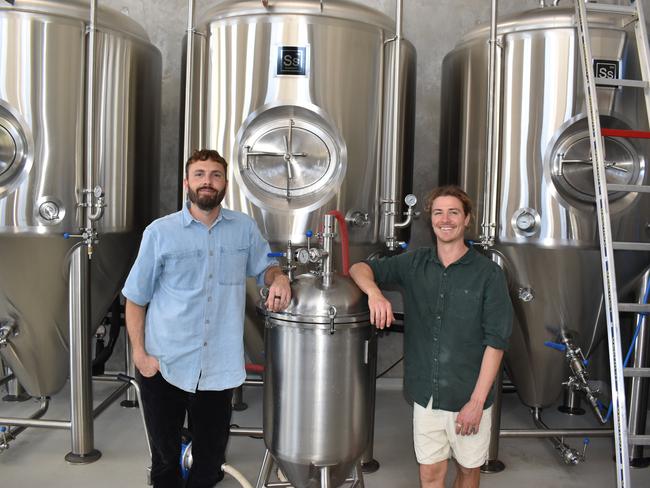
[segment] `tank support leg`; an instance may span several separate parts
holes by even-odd
[[[353,483],[351,487],[352,488],[365,488],[363,473],[363,471],[361,463],[357,463],[355,466],[353,473]]]
[[[499,439],[501,415],[503,372],[502,367],[495,381],[495,386],[494,399],[491,414],[491,435],[487,461],[481,468],[481,473],[495,473],[503,471],[505,467],[504,463],[498,460],[499,446]]]
[[[90,318],[90,262],[85,246],[80,245],[73,251],[70,263],[69,278],[70,372],[71,417],[71,439],[72,449],[65,457],[67,462],[75,464],[86,464],[96,461],[102,456],[94,447],[91,363]]]
[[[379,469],[380,465],[378,461],[374,459],[374,441],[375,417],[377,362],[377,351],[378,343],[376,329],[372,333],[372,338],[369,344],[369,356],[370,392],[368,417],[369,427],[369,440],[368,445],[361,458],[361,466],[364,473],[374,473]]]
[[[258,477],[256,484],[256,488],[264,488],[268,481],[272,470],[273,464],[273,459],[268,449],[266,449],[263,460]]]
[[[330,478],[330,467],[328,466],[324,466],[320,468],[321,481],[320,488],[329,488],[331,487]]]
[[[632,377],[631,382],[628,434],[643,435],[646,430],[648,399],[648,378],[640,377]],[[650,364],[648,347],[650,346],[650,332],[648,328],[648,315],[635,315],[634,328],[641,320],[634,352],[633,368],[640,368],[646,367]],[[630,467],[643,468],[650,466],[650,458],[644,456],[644,445],[632,445],[630,449]],[[650,269],[645,272],[640,280],[637,294],[639,303],[643,304],[650,277]]]
[[[131,344],[127,333],[125,331],[125,370],[127,375],[131,378],[135,378],[135,366],[133,361]],[[129,408],[139,407],[135,388],[132,387],[127,390],[125,399],[120,404],[122,407]]]

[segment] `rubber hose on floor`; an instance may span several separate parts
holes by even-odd
[[[224,463],[221,468],[224,472],[228,474],[237,480],[243,488],[253,488],[246,478],[240,472],[230,465],[226,463]]]

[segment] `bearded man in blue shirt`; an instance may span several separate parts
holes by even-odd
[[[186,164],[184,184],[189,200],[181,211],[156,220],[145,230],[138,256],[124,286],[123,293],[126,298],[126,321],[141,388],[144,412],[152,450],[152,481],[155,488],[180,488],[183,484],[179,463],[181,448],[181,431],[187,413],[192,425],[193,463],[186,488],[211,488],[223,478],[222,470],[230,426],[232,390],[242,384],[246,376],[243,341],[246,277],[256,277],[260,286],[265,284],[270,287],[266,306],[275,312],[286,308],[291,298],[289,281],[274,261],[267,257],[271,249],[251,217],[220,207],[227,188],[227,164],[217,151],[203,149],[193,153]]]
[[[371,322],[381,329],[390,325],[394,319],[391,304],[380,291],[378,284],[397,284],[403,288],[405,299],[405,391],[414,403],[414,446],[420,469],[421,488],[444,488],[449,458],[453,456],[457,466],[457,476],[454,487],[474,488],[479,486],[481,468],[487,457],[490,438],[490,409],[492,401],[492,387],[511,333],[512,309],[504,274],[497,264],[477,252],[464,241],[464,232],[470,221],[472,204],[466,193],[456,185],[434,189],[427,200],[427,209],[431,214],[431,223],[436,239],[435,246],[383,259],[355,264],[350,270],[351,277],[368,296]]]

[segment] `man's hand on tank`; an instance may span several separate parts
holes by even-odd
[[[144,353],[139,355],[134,355],[133,359],[136,367],[142,376],[147,377],[153,377],[160,369],[159,362],[156,357]]]
[[[389,300],[386,299],[383,294],[372,294],[368,296],[368,304],[370,312],[370,322],[375,325],[379,329],[383,329],[390,326],[395,319],[392,312],[392,306]]]
[[[290,302],[291,298],[291,291],[289,279],[285,274],[277,274],[274,279],[273,282],[269,288],[269,293],[265,304],[268,309],[274,312],[277,312],[286,309]]]

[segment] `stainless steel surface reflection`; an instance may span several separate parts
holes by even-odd
[[[377,338],[370,326],[366,298],[350,279],[336,274],[330,286],[324,286],[321,279],[310,274],[299,275],[292,285],[292,302],[285,312],[268,314],[266,325],[266,364],[264,388],[264,434],[265,444],[291,483],[298,488],[314,488],[322,486],[320,481],[321,467],[330,466],[331,487],[340,486],[359,460],[369,441],[369,415],[370,390],[373,381],[369,355]]]
[[[88,1],[17,1],[14,6],[0,2],[0,129],[0,312],[0,321],[15,320],[19,332],[0,352],[30,394],[36,396],[50,395],[60,389],[66,379],[68,367],[67,270],[73,240],[63,240],[63,232],[76,233],[81,225],[77,208],[82,188],[84,137],[84,75],[86,59],[86,25],[89,12]],[[98,19],[96,86],[96,135],[94,179],[104,189],[108,206],[98,228],[101,238],[91,265],[92,275],[93,323],[97,325],[116,294],[137,248],[140,229],[153,217],[153,196],[157,186],[158,132],[161,58],[142,29],[126,16],[100,8]]]
[[[255,219],[275,250],[283,249],[287,241],[302,242],[307,229],[317,230],[324,214],[331,209],[368,216],[368,224],[350,227],[350,260],[355,262],[385,248],[385,196],[387,188],[395,190],[399,204],[411,185],[415,51],[407,40],[402,43],[402,90],[396,94],[390,70],[394,52],[394,23],[381,13],[358,4],[340,0],[324,1],[322,13],[318,2],[277,0],[267,9],[257,0],[236,1],[229,0],[208,8],[200,14],[194,46],[192,119],[190,125],[191,148],[212,147],[218,149],[229,163],[229,184],[224,203],[227,207],[244,212]],[[247,351],[255,362],[264,362],[261,345],[262,326],[254,315],[247,314],[246,335]],[[389,160],[392,144],[390,133],[395,96],[400,100],[398,133],[399,159],[395,164]],[[297,65],[287,67],[282,64],[286,56]],[[402,230],[397,237],[408,241],[408,230]],[[258,293],[251,291],[249,301],[256,303]],[[337,245],[335,262],[341,262]]]
[[[572,8],[547,7],[500,20],[497,33],[502,46],[497,63],[499,150],[497,237],[494,250],[506,269],[517,318],[511,348],[506,357],[509,372],[524,404],[541,408],[556,401],[568,373],[561,353],[545,347],[543,341],[557,341],[561,334],[571,334],[584,351],[594,352],[605,331],[597,309],[602,293],[593,185],[584,102],[583,84]],[[441,126],[441,181],[461,183],[477,203],[477,216],[471,230],[475,237],[479,236],[483,202],[486,152],[487,48],[488,28],[480,28],[468,34],[444,60]],[[620,28],[619,18],[595,13],[590,14],[593,58],[610,61],[619,67],[619,78],[640,78],[633,32]],[[650,194],[627,193],[610,194],[614,241],[650,241]],[[641,90],[598,87],[598,101],[604,127],[648,130]],[[650,184],[646,163],[650,149],[647,141],[606,139],[608,180],[619,183]],[[620,253],[616,261],[621,290],[650,264],[648,253]]]

